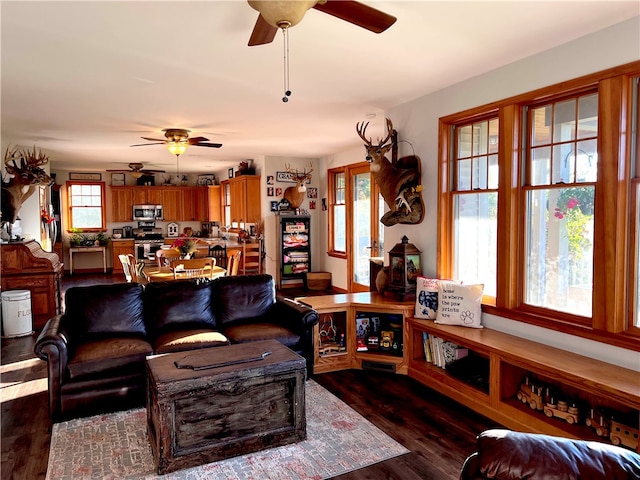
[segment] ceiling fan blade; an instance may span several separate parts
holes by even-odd
[[[149,141],[162,142],[164,142],[163,143],[167,141],[166,139],[161,139],[146,137],[141,137],[141,138]]]
[[[193,145],[196,146],[202,146],[214,148],[218,148],[222,147],[222,144],[218,143],[197,143]]]
[[[106,169],[107,172],[123,173],[127,173],[131,172],[131,170],[115,169]]]
[[[142,146],[153,145],[164,144],[167,142],[161,141],[163,142],[148,143],[144,144],[140,144],[130,145],[130,147]]]
[[[274,39],[278,29],[274,27],[267,23],[261,15],[259,15],[253,30],[249,39],[248,46],[253,46],[271,43]]]
[[[202,137],[191,137],[193,138],[188,138],[188,142],[189,144],[193,144],[201,142],[205,142],[209,140],[208,138]]]
[[[348,0],[329,0],[323,4],[316,4],[313,8],[341,19],[376,33],[380,33],[384,31],[394,24],[397,19],[393,16],[369,6],[356,1]]]
[[[165,170],[150,170],[144,169],[146,170],[141,170],[139,171],[145,174],[152,175],[156,173],[166,173]]]

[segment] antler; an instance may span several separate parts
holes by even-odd
[[[361,123],[357,123],[356,128],[358,134],[363,141],[365,141],[365,146],[373,146],[370,138],[365,137],[366,129],[370,122],[363,122]],[[379,140],[378,146],[384,146],[391,137],[393,132],[393,128],[392,121],[388,118],[386,118],[387,135],[383,140]]]
[[[291,168],[289,164],[285,164],[285,168],[287,172],[288,173],[292,174],[292,175],[298,183],[299,182],[306,180],[311,178],[311,174],[313,171],[313,165],[311,161],[310,162],[310,169],[307,173],[306,167],[301,174],[297,169],[293,170]]]

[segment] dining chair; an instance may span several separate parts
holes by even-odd
[[[238,275],[240,259],[243,251],[236,249],[229,249],[227,257],[227,276],[234,276]]]
[[[216,264],[216,259],[209,257],[201,257],[203,258],[185,259],[175,259],[170,262],[170,267],[173,272],[174,279],[185,278],[213,278],[213,268]]]
[[[161,249],[156,251],[156,256],[157,262],[159,267],[169,266],[171,261],[175,259],[180,259],[180,253],[174,249]]]
[[[262,273],[261,263],[261,256],[262,252],[261,243],[247,243],[243,244],[242,264],[241,271],[242,275],[253,274],[258,274]]]
[[[138,283],[145,284],[149,282],[143,271],[144,263],[143,261],[137,261],[133,254],[121,254],[118,256],[122,265],[124,274],[127,281],[127,283]]]
[[[208,256],[216,259],[216,265],[225,269],[227,265],[227,251],[226,246],[220,245],[210,245],[208,251]]]
[[[134,277],[136,276],[135,267],[135,260],[132,265],[128,254],[119,254],[118,257],[122,265],[123,270],[127,283],[131,283],[135,282]]]

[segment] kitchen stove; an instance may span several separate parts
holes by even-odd
[[[157,228],[154,221],[138,221],[138,228],[133,229],[134,245],[135,256],[136,260],[144,261],[147,264],[156,264],[156,251],[161,249],[162,245],[164,245],[164,237],[161,228]]]

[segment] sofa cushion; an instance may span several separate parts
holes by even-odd
[[[234,325],[224,329],[224,333],[232,343],[242,343],[273,339],[278,341],[288,347],[295,347],[300,341],[300,336],[285,328],[275,324],[264,322],[253,322],[251,323]]]
[[[162,334],[157,337],[154,343],[154,351],[158,354],[174,352],[229,345],[230,343],[226,336],[219,332],[205,329],[193,329],[195,330],[177,331],[170,331]]]
[[[211,288],[210,283],[199,283],[192,280],[175,281],[151,283],[146,286],[144,296],[145,318],[148,329],[156,335],[171,330],[183,330],[187,328],[206,328],[210,329],[216,326],[216,320],[211,307]]]
[[[275,285],[273,279],[269,274],[221,277],[212,282],[212,302],[218,324],[223,325],[238,321],[259,318],[266,314],[275,304],[276,298]]]
[[[98,285],[69,288],[65,294],[65,315],[69,320],[68,324],[78,325],[78,334],[85,336],[116,335],[146,335],[143,311],[143,286],[133,283],[120,283],[122,284]]]
[[[136,364],[144,365],[146,356],[153,353],[152,346],[145,340],[138,338],[115,337],[85,342],[78,346],[68,364],[69,377],[73,379],[87,375],[99,376],[107,372],[111,372],[126,367],[133,370]]]

